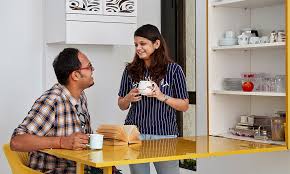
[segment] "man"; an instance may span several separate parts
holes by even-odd
[[[77,49],[73,48],[66,48],[56,57],[53,63],[54,70],[59,83],[55,84],[51,89],[47,91],[39,98],[35,102],[28,114],[20,125],[15,129],[10,142],[11,149],[17,151],[25,151],[29,152],[29,167],[33,169],[48,173],[67,174],[76,173],[76,166],[75,162],[62,159],[40,152],[38,150],[50,148],[58,148],[80,150],[85,148],[89,138],[86,134],[91,133],[90,118],[87,107],[87,100],[84,91],[87,88],[91,87],[94,83],[93,74],[94,68],[87,57]]]

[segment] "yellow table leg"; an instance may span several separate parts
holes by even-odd
[[[85,165],[81,163],[77,162],[76,171],[77,174],[84,174],[84,169]]]
[[[103,169],[103,174],[112,174],[112,167],[106,167],[104,168]]]

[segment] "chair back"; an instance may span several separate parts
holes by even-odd
[[[3,150],[10,166],[13,174],[42,174],[41,172],[34,170],[28,167],[27,168],[28,162],[28,152],[20,152],[12,151],[9,144],[4,144],[3,146]]]

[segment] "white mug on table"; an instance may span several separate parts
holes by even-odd
[[[90,134],[89,137],[89,142],[88,147],[93,150],[100,149],[104,148],[103,147],[103,139],[104,135],[98,134]]]

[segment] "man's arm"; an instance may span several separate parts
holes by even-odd
[[[15,136],[11,139],[10,144],[11,149],[15,151],[27,151],[27,152],[31,151],[35,151],[48,148],[60,148],[60,138],[62,137],[43,137],[35,135],[28,134],[26,133],[27,134],[17,135]]]
[[[26,133],[27,134],[17,135],[15,136],[11,139],[10,144],[11,149],[15,151],[23,151],[27,152],[34,151],[51,148],[58,148],[69,149],[80,150],[86,148],[86,144],[88,144],[88,139],[89,139],[88,135],[79,132],[75,133],[74,133],[69,136],[65,137],[51,137],[39,136]]]

